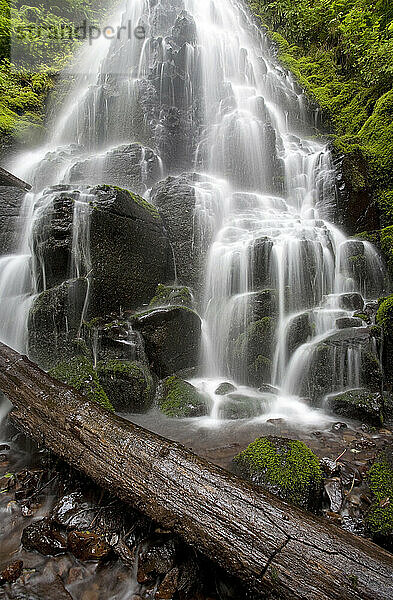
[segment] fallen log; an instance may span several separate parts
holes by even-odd
[[[244,582],[262,596],[289,599],[326,600],[391,600],[393,596],[393,556],[368,540],[357,537],[319,518],[288,504],[198,457],[179,444],[163,438],[106,411],[71,388],[55,380],[27,359],[0,343],[0,388],[14,405],[11,418],[24,432],[122,499],[138,509],[165,528],[177,533],[188,543]]]

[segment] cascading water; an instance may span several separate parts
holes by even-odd
[[[353,321],[353,313],[364,308],[358,292],[368,299],[377,296],[385,284],[382,264],[371,244],[348,239],[329,222],[334,206],[334,172],[328,147],[315,139],[304,95],[290,76],[273,60],[267,43],[240,2],[233,0],[135,0],[125,3],[113,20],[114,25],[143,25],[147,38],[101,40],[82,52],[76,64],[79,74],[46,146],[10,166],[16,174],[33,181],[37,194],[26,197],[27,223],[19,255],[0,260],[0,310],[1,338],[20,350],[26,349],[26,322],[34,295],[48,286],[36,253],[36,223],[41,224],[57,195],[41,191],[54,183],[72,184],[82,191],[74,210],[74,278],[89,274],[88,238],[89,202],[82,198],[85,183],[122,185],[142,194],[166,175],[197,169],[201,174],[195,184],[195,236],[205,241],[212,239],[207,262],[201,311],[203,316],[202,377],[196,381],[213,399],[212,417],[219,418],[222,399],[214,393],[219,382],[233,380],[251,403],[265,405],[275,387],[284,412],[299,404],[299,397],[315,394],[309,381],[320,361],[329,364],[330,381],[325,393],[361,385],[360,369],[370,338],[360,319]]]

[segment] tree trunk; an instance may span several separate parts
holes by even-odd
[[[0,388],[14,405],[10,418],[27,434],[104,487],[166,528],[178,533],[184,540],[244,582],[260,594],[285,599],[327,600],[393,599],[393,556],[368,540],[357,537],[313,515],[285,503],[266,492],[201,459],[179,444],[167,440],[106,411],[71,388],[53,379],[26,358],[0,343]]]

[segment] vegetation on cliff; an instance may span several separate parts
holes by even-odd
[[[329,130],[333,130],[336,135],[334,143],[338,150],[349,154],[360,150],[367,159],[369,183],[381,211],[381,225],[385,227],[393,224],[393,7],[391,0],[312,0],[250,0],[250,7],[267,28],[268,34],[276,45],[280,62],[292,72],[311,100],[321,107]]]
[[[77,36],[68,34],[85,23],[95,23],[103,13],[104,7],[108,3],[103,0],[63,0],[57,4],[47,0],[0,0],[0,135],[3,140],[8,136],[26,142],[39,133],[43,125],[45,104],[49,92],[53,87],[59,71],[67,65],[81,41]],[[65,35],[59,40],[55,32],[65,31]],[[82,31],[79,36],[84,36]]]

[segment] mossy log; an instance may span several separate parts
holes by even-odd
[[[196,456],[180,444],[169,441],[113,414],[47,374],[26,358],[1,343],[0,348],[0,388],[14,405],[10,417],[24,432],[122,499],[146,514],[162,527],[176,532],[187,542],[243,581],[262,597],[275,597],[287,600],[301,599],[316,600],[390,600],[393,596],[393,556],[370,541],[355,536],[273,496]]]

